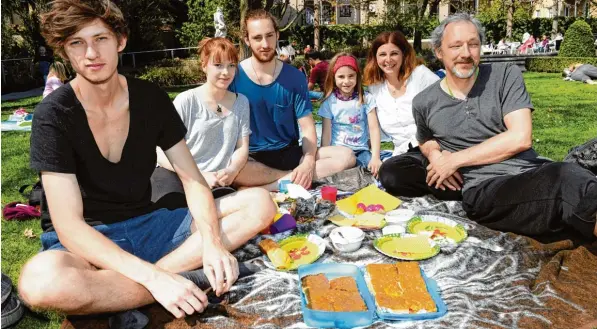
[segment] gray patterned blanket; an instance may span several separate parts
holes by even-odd
[[[452,219],[468,228],[469,238],[458,246],[449,249],[443,248],[440,254],[420,263],[426,274],[437,282],[441,290],[441,295],[448,307],[448,313],[440,319],[421,321],[391,322],[376,322],[370,327],[378,328],[577,328],[597,319],[597,258],[583,247],[573,249],[570,240],[545,245],[525,237],[493,231],[465,218],[459,201],[441,202],[431,197],[403,199],[401,207],[414,210],[421,214],[430,213]],[[274,271],[264,266],[264,270],[239,280],[221,304],[209,306],[204,314],[191,316],[184,319],[174,319],[159,305],[151,305],[140,310],[150,317],[150,328],[307,328],[302,317],[297,274]],[[325,238],[329,248],[318,262],[332,262],[362,265],[370,263],[387,263],[395,261],[376,251],[371,242],[382,233],[378,231],[368,232],[362,248],[355,253],[341,254],[334,251],[327,235],[336,226],[329,221],[319,220],[299,226],[292,234],[310,232]],[[264,265],[264,258],[257,246],[258,241],[268,236],[258,236],[234,253],[240,261],[252,260],[255,264]],[[63,323],[63,328],[107,328],[107,320],[101,318],[70,318]],[[292,233],[281,233],[274,237],[278,240]]]

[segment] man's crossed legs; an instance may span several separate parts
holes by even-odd
[[[58,310],[67,314],[89,314],[120,311],[137,308],[155,301],[152,295],[145,287],[114,271],[98,269],[81,257],[67,251],[59,243],[54,233],[41,235],[45,251],[34,256],[23,268],[19,282],[20,297],[33,308]],[[177,273],[202,267],[203,257],[203,244],[200,232],[196,231],[187,209],[168,210],[162,209],[122,222],[98,227],[98,230],[110,238],[123,249],[171,273]],[[261,189],[249,189],[216,199],[216,206],[221,225],[222,240],[226,248],[231,251],[241,246],[270,224],[275,212],[275,208],[268,193]],[[177,275],[173,275],[175,280],[187,280]]]

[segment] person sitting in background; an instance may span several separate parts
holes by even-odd
[[[323,96],[323,91],[314,91],[315,85],[316,83],[320,89],[323,88],[327,73],[329,65],[327,61],[323,60],[322,54],[318,51],[313,50],[305,54],[305,58],[308,62],[311,68],[311,69],[308,81],[308,87],[310,99],[320,100]]]
[[[311,47],[312,46],[308,45],[303,49],[303,54],[305,54],[305,55],[309,52],[311,51]]]
[[[289,45],[285,47],[288,53],[290,60],[290,61],[294,60],[294,59],[296,55],[296,51],[293,46],[294,45],[296,45],[296,42],[294,41],[289,44]]]
[[[519,52],[519,53],[523,54],[527,54],[527,53],[529,49],[533,49],[535,42],[535,38],[531,35],[527,33],[526,32],[523,38],[523,42],[522,45],[518,48]]]
[[[287,48],[283,47],[285,48],[281,48],[278,54],[278,58],[283,62],[288,63],[286,64],[291,64],[291,62],[290,55],[287,49]]]
[[[426,62],[421,64],[426,64],[426,66],[440,78],[440,79],[445,77],[446,73],[445,69],[443,68],[443,64],[432,55],[431,54],[427,56],[426,55],[425,61]]]
[[[505,41],[503,37],[498,43],[497,47],[497,51],[500,53],[504,53],[508,50],[509,46]]]
[[[569,66],[568,68],[564,69],[563,75],[565,78],[565,80],[574,81],[578,81],[583,82],[589,84],[597,84],[597,67],[590,64],[575,63]]]
[[[549,52],[550,45],[550,41],[547,35],[543,35],[542,39],[540,43],[539,50],[542,52]]]
[[[46,80],[45,87],[42,98],[44,98],[57,89],[62,86],[67,79],[66,70],[64,65],[60,62],[56,62],[52,64],[51,63],[48,75]]]

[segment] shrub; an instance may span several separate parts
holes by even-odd
[[[163,87],[167,87],[183,85],[197,84],[205,81],[205,75],[201,68],[200,60],[183,60],[177,59],[175,60],[166,60],[160,61],[151,66],[145,68],[142,75],[138,78],[153,82]]]
[[[597,66],[597,58],[593,57],[552,57],[548,58],[527,58],[525,64],[527,71],[542,72],[546,72],[561,73],[564,69],[572,64],[579,63],[591,64]]]
[[[592,31],[590,26],[584,20],[577,20],[567,30],[558,56],[565,57],[595,57],[595,49]]]

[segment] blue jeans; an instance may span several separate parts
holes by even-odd
[[[93,228],[114,242],[122,249],[148,262],[154,263],[182,244],[191,234],[191,228],[192,218],[187,208],[181,208],[174,210],[160,209],[145,215],[132,218],[124,221],[111,224],[93,226]],[[43,251],[52,250],[67,250],[60,242],[55,231],[42,233],[41,238]]]
[[[322,93],[324,92],[313,91],[309,91],[309,96],[311,100],[318,100],[322,98],[324,94]]]

